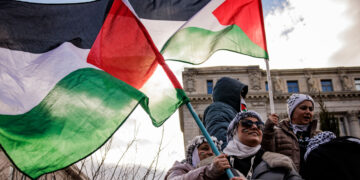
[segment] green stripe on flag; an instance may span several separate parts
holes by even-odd
[[[190,101],[186,95],[183,89],[173,88],[174,89],[170,89],[165,93],[167,94],[158,94],[163,97],[158,101],[151,105],[147,104],[146,100],[141,104],[144,109],[149,115],[152,120],[152,124],[157,127],[161,126],[180,106]],[[151,98],[150,102],[155,99],[156,98]],[[150,105],[151,109],[149,107]]]
[[[182,29],[169,39],[162,49],[161,52],[166,60],[172,60],[179,61],[192,64],[200,64],[207,60],[210,56],[218,50],[226,50],[235,52],[247,55],[254,57],[263,58],[268,58],[268,55],[266,51],[251,41],[241,28],[235,25],[233,25],[225,28],[225,29],[215,32],[201,28],[194,27],[190,27]]]
[[[147,97],[141,92],[121,81],[102,71],[89,68],[85,68],[72,72],[59,82],[43,101],[32,109],[24,114],[18,115],[0,115],[0,141],[2,146],[20,169],[30,177],[35,178],[42,174],[54,171],[65,167],[72,164],[85,157],[96,150],[107,141],[110,136],[117,130],[139,103],[143,104],[148,101]]]

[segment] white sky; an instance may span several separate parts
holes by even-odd
[[[270,57],[270,69],[309,68],[344,66],[360,66],[360,38],[359,34],[360,24],[360,0],[263,0],[266,14],[265,21],[265,27],[268,49]],[[123,151],[126,145],[133,137],[135,125],[139,129],[137,146],[131,150],[122,163],[138,163],[148,167],[155,155],[161,138],[162,127],[156,128],[152,126],[150,118],[145,114],[141,108],[138,108],[129,118],[117,132],[113,141],[113,147],[110,152],[111,157],[108,157],[106,163],[116,163]],[[177,112],[172,117],[165,122],[163,126],[165,129],[164,149],[159,160],[159,170],[170,168],[175,160],[180,160],[184,159],[183,135],[180,130],[179,117]],[[234,53],[223,51],[219,51],[212,56],[208,61],[199,66],[193,66],[176,62],[167,62],[181,83],[181,72],[184,67],[198,67],[226,65],[233,66],[258,65],[265,70],[265,64],[263,60],[249,57]]]

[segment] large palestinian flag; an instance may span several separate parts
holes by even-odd
[[[160,126],[177,108],[188,100],[181,87],[164,62],[164,60],[157,50],[144,27],[123,2],[119,0],[110,1],[104,0],[90,2],[67,4],[40,4],[7,0],[1,0],[0,5],[0,138],[1,146],[8,156],[21,171],[33,178],[68,166],[87,156],[99,148],[121,125],[138,104],[142,106],[151,118],[155,126]]]
[[[161,52],[165,59],[185,62],[193,64],[200,64],[207,60],[212,54],[218,50],[226,50],[260,58],[268,58],[262,11],[261,0],[212,0],[196,14],[183,25],[166,43],[162,48]]]

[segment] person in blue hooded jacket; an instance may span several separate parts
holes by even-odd
[[[224,149],[227,144],[226,135],[227,129],[230,123],[234,118],[239,111],[240,113],[241,101],[241,97],[244,99],[248,91],[248,86],[235,79],[227,77],[223,77],[218,80],[213,90],[213,103],[206,108],[204,112],[204,125],[206,129],[211,136],[215,136],[219,140],[223,141],[221,148]]]

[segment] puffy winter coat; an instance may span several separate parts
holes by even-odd
[[[215,102],[208,106],[204,113],[204,124],[209,134],[216,137],[217,139],[222,141],[223,143],[221,147],[222,150],[226,147],[227,143],[226,135],[227,129],[230,123],[236,115],[238,112],[233,108],[229,105],[221,102]]]
[[[243,159],[239,159],[233,156],[229,156],[230,163],[232,167],[240,171],[240,173],[247,177],[251,168],[253,169],[251,179],[276,180],[299,180],[301,179],[300,175],[296,171],[295,166],[290,158],[284,155],[277,153],[269,152],[265,152],[261,149],[254,155]],[[252,164],[251,159],[254,159]]]
[[[301,161],[299,144],[298,139],[290,127],[289,119],[285,119],[281,121],[277,127],[271,120],[267,120],[265,124],[265,128],[263,134],[262,147],[267,151],[275,152],[286,155],[291,158],[295,165],[298,172],[300,168],[300,161]],[[314,136],[319,132],[315,130],[317,126],[317,121],[313,120],[310,124],[310,138]]]
[[[297,173],[294,165],[291,159],[288,157],[281,154],[269,152],[265,152],[263,156],[262,157],[263,161],[262,161],[255,167],[253,175],[251,179],[261,180],[259,179],[266,180],[300,180],[302,179],[298,173]]]

